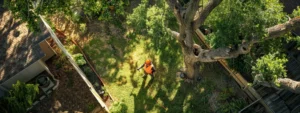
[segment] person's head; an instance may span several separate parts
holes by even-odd
[[[151,60],[149,59],[147,59],[145,63],[147,65],[151,65]]]

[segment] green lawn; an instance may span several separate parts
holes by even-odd
[[[105,40],[100,37],[94,36],[84,47],[84,51],[88,54],[92,61],[96,66],[96,69],[103,78],[107,85],[106,87],[114,99],[115,101],[122,102],[127,106],[127,112],[130,113],[134,112],[138,113],[149,112],[170,112],[174,113],[179,112],[199,112],[203,113],[207,112],[211,112],[209,107],[208,100],[216,84],[209,78],[204,78],[201,83],[195,84],[189,84],[185,83],[174,74],[183,66],[181,52],[175,40],[170,38],[166,41],[158,39],[151,39],[138,35],[136,36],[131,36],[132,39],[127,41],[121,37],[111,37]],[[152,59],[157,69],[157,72],[153,80],[149,75],[146,79],[142,78],[143,73],[142,70],[138,71],[136,69],[148,58]],[[115,46],[115,49],[111,49],[110,44]]]

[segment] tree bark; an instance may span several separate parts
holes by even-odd
[[[291,79],[287,78],[278,78],[276,82],[280,85],[278,86],[274,83],[273,82],[261,81],[257,82],[257,84],[267,87],[271,87],[276,89],[279,90],[288,90],[294,93],[300,94],[300,83],[299,81],[295,81]]]
[[[300,26],[300,16],[293,18],[288,21],[285,23],[276,25],[271,27],[266,30],[268,34],[267,40],[268,39],[279,37]]]
[[[300,82],[299,81],[295,81],[291,79],[287,78],[279,78],[278,80],[277,78],[277,82],[280,84],[280,88],[288,90],[292,92],[300,94]]]
[[[195,60],[193,58],[194,55],[184,55],[184,62],[186,67],[185,68],[185,72],[187,76],[188,79],[195,80],[196,77],[200,75],[200,62],[195,62]]]
[[[213,10],[215,8],[224,0],[210,0],[208,4],[207,4],[205,8],[203,8],[203,11],[201,7],[198,11],[198,13],[195,17],[194,23],[195,23],[193,27],[195,28],[193,29],[196,29],[200,27],[204,22],[209,15]]]

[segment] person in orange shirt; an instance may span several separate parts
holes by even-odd
[[[144,64],[140,66],[137,70],[140,70],[142,67],[144,71],[144,76],[142,77],[146,77],[147,74],[148,76],[148,74],[152,76],[153,77],[154,77],[154,73],[156,70],[154,66],[151,61],[152,60],[147,59]]]

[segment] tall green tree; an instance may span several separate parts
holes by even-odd
[[[228,59],[237,58],[238,56],[248,54],[254,45],[259,45],[263,46],[266,45],[271,46],[262,54],[266,54],[280,51],[281,47],[280,37],[288,37],[290,31],[300,26],[300,18],[295,12],[289,20],[283,12],[282,6],[279,2],[279,0],[209,0],[203,7],[200,0],[177,1],[179,0],[169,0],[167,1],[177,20],[179,27],[179,31],[169,30],[173,37],[177,39],[178,43],[182,49],[182,54],[184,57],[184,61],[186,69],[184,71],[189,79],[193,80],[200,75],[199,72],[200,67],[199,62],[215,62],[222,59]],[[267,65],[258,60],[256,65],[253,69],[256,77],[262,74],[265,79],[260,79],[265,81],[280,84],[282,88],[290,87],[288,89],[295,92],[300,91],[300,87],[299,83],[285,77],[285,73],[282,68],[283,64],[286,60],[281,60],[285,58],[280,58],[268,56],[260,58],[265,60],[268,59]],[[213,27],[214,33],[210,37],[214,47],[213,49],[208,49],[202,48],[193,40],[193,36],[196,30],[204,23]],[[268,67],[268,71],[263,69],[264,65]],[[257,54],[257,58],[263,55]],[[274,75],[275,72],[281,75]],[[276,85],[272,85],[272,87],[278,87]],[[270,39],[274,42],[269,42]],[[267,79],[268,77],[273,79]],[[294,12],[300,11],[298,10]],[[275,61],[277,62],[270,62]]]

